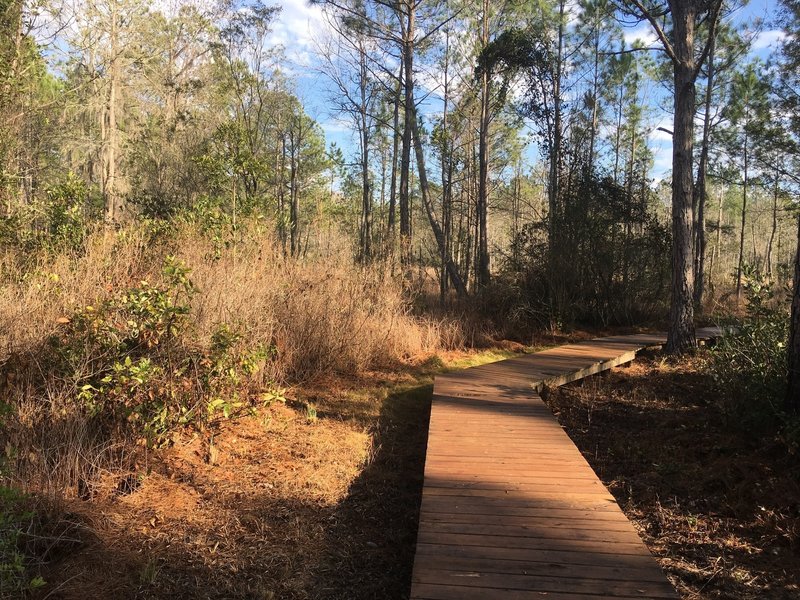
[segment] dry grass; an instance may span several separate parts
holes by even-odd
[[[383,367],[410,360],[446,347],[463,346],[458,326],[452,322],[428,320],[411,316],[409,300],[398,277],[392,275],[392,265],[380,263],[364,267],[354,265],[346,254],[299,260],[286,259],[271,245],[256,237],[246,237],[217,260],[207,260],[213,252],[211,242],[185,231],[177,241],[178,255],[192,270],[192,279],[199,290],[192,303],[195,326],[200,337],[207,337],[221,323],[238,324],[247,332],[248,342],[275,343],[279,354],[277,378],[294,382],[305,381],[333,373],[358,373],[371,368]]]
[[[0,254],[0,323],[4,324],[0,332],[0,364],[8,360],[9,356],[36,347],[57,331],[59,318],[68,316],[87,305],[95,305],[116,291],[142,279],[151,278],[160,271],[160,261],[153,263],[152,254],[157,251],[149,245],[148,235],[142,230],[131,230],[122,235],[102,230],[89,238],[81,255],[43,253],[23,258],[9,251]]]
[[[98,307],[146,281],[155,286],[167,286],[162,267],[165,257],[172,254],[188,267],[196,292],[188,299],[190,312],[173,348],[154,347],[152,352],[165,354],[167,361],[149,397],[185,387],[197,406],[209,401],[203,388],[173,374],[172,367],[181,356],[201,365],[211,351],[213,334],[223,325],[238,333],[235,353],[261,347],[271,348],[271,358],[260,360],[258,372],[241,377],[242,398],[255,403],[260,392],[343,377],[357,377],[371,369],[402,370],[440,350],[462,347],[465,341],[456,322],[412,316],[406,286],[391,264],[357,265],[342,255],[288,259],[253,222],[223,243],[186,225],[166,234],[140,226],[115,232],[100,230],[89,236],[81,252],[24,256],[0,252],[0,402],[12,410],[3,420],[0,441],[6,452],[3,480],[55,502],[94,494],[101,480],[139,469],[147,462],[147,451],[141,446],[140,431],[123,420],[101,428],[77,398],[82,386],[94,376],[89,358],[70,373],[53,367],[52,340],[74,334],[70,320],[88,306]],[[200,425],[204,439],[211,435]]]
[[[26,260],[23,268],[15,254],[0,254],[0,365],[7,361],[10,355],[36,348],[59,328],[59,321],[88,305],[95,305],[145,280],[155,284],[162,280],[161,265],[166,254],[175,254],[191,271],[190,276],[198,291],[191,301],[192,335],[196,343],[206,343],[221,323],[238,325],[247,333],[247,344],[276,343],[281,356],[275,377],[285,380],[304,380],[333,372],[348,373],[411,359],[440,349],[461,347],[465,343],[457,323],[441,319],[436,321],[410,316],[410,301],[392,264],[355,265],[345,254],[298,260],[284,257],[270,239],[262,236],[256,227],[241,230],[235,242],[220,250],[219,244],[187,226],[168,239],[159,241],[143,228],[116,232],[101,231],[88,238],[83,254],[43,254]]]

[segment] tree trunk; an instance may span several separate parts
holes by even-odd
[[[300,133],[296,132],[291,135],[298,137],[293,137],[292,142],[290,161],[290,166],[291,170],[290,177],[290,252],[293,257],[299,255],[300,245],[300,237],[299,214],[300,211],[298,185],[299,180],[298,173],[299,169]]]
[[[617,123],[615,137],[615,148],[614,171],[614,181],[619,184],[619,165],[621,150],[621,140],[622,124],[624,108],[624,80],[620,85],[617,107]]]
[[[414,148],[416,157],[419,182],[423,205],[426,213],[440,253],[445,259],[444,267],[447,271],[451,282],[459,296],[466,296],[467,292],[465,284],[453,262],[446,247],[444,235],[435,212],[429,193],[424,154],[416,120],[416,111],[413,111],[411,123],[413,131]]]
[[[478,192],[476,211],[478,228],[477,269],[476,282],[479,288],[488,285],[490,278],[487,223],[488,199],[489,128],[491,123],[490,100],[490,80],[488,71],[483,68],[481,76],[480,116],[479,129],[479,169]],[[489,0],[484,0],[483,7],[483,29],[481,42],[484,48],[489,44]]]
[[[594,174],[595,166],[595,148],[598,123],[599,85],[600,35],[600,20],[599,9],[596,5],[595,9],[593,28],[594,28],[593,51],[593,69],[592,92],[592,104],[588,162],[590,172]]]
[[[109,41],[111,61],[109,72],[110,77],[108,97],[102,130],[104,134],[103,145],[104,172],[103,185],[103,193],[105,205],[105,216],[106,222],[111,224],[116,223],[118,218],[117,159],[119,133],[117,123],[117,109],[120,80],[119,16],[115,3],[111,11],[111,24]]]
[[[697,310],[702,310],[702,301],[704,289],[705,271],[706,228],[705,224],[706,184],[709,155],[712,99],[713,94],[714,74],[715,39],[711,38],[709,45],[707,76],[707,83],[704,106],[705,110],[703,128],[702,143],[696,185],[694,192],[695,220],[695,247],[694,266],[695,278],[694,301]]]
[[[560,229],[562,215],[564,208],[561,204],[562,193],[561,186],[562,182],[563,138],[561,84],[563,63],[565,16],[565,0],[559,0],[559,12],[555,63],[553,73],[553,119],[548,151],[549,155],[548,194],[548,277],[550,285],[549,298],[552,310],[556,313],[560,313],[564,307],[564,280],[561,262],[568,253],[563,243],[565,236]]]
[[[367,80],[368,76],[365,49],[359,45],[360,73],[359,85],[360,97],[361,160],[362,182],[362,211],[360,256],[362,260],[369,261],[372,253],[371,243],[372,239],[372,197],[370,184],[369,161],[370,137],[368,118]]]
[[[772,258],[774,241],[776,236],[778,221],[778,199],[779,193],[777,168],[776,168],[774,184],[773,185],[773,198],[772,217],[771,230],[767,245],[765,260],[765,271],[770,281],[772,277]],[[776,159],[776,165],[778,164]]]
[[[448,126],[449,90],[450,31],[446,30],[443,72],[444,79],[443,92],[442,139],[441,149],[442,203],[442,223],[444,239],[443,251],[440,251],[440,304],[444,309],[446,302],[448,278],[446,264],[450,250],[451,220],[451,197],[452,163]]]
[[[406,12],[402,15],[403,35],[402,57],[404,73],[404,124],[401,155],[399,201],[401,246],[401,255],[404,260],[408,260],[411,232],[409,183],[410,179],[412,130],[416,124],[411,122],[414,117],[413,94],[413,62],[415,27],[415,7],[412,0],[406,0],[402,5]]]
[[[397,181],[398,159],[401,139],[399,118],[403,80],[403,66],[401,62],[394,97],[393,126],[393,148],[391,174],[388,217],[388,227],[390,237],[393,237],[395,230],[397,195]]]
[[[737,303],[741,303],[741,295],[744,249],[746,221],[746,217],[748,182],[749,173],[748,146],[749,142],[747,133],[745,133],[743,152],[743,163],[744,169],[742,207],[741,211],[740,230],[740,239],[737,270],[737,282],[736,289]]]
[[[682,352],[696,348],[693,295],[694,291],[692,215],[693,189],[693,143],[695,104],[694,44],[695,8],[693,0],[671,2],[674,33],[674,48],[675,58],[673,62],[674,84],[673,172],[672,193],[672,229],[673,235],[671,297],[669,329],[665,348],[667,352]]]
[[[278,233],[284,255],[286,254],[287,244],[287,238],[285,224],[285,179],[286,157],[286,138],[285,133],[280,132],[280,140],[279,138],[280,147],[278,171]]]
[[[20,88],[16,85],[21,77],[19,72],[24,28],[23,5],[21,1],[4,2],[4,14],[0,16],[5,22],[0,35],[14,37],[13,49],[8,56],[0,57],[0,60],[8,61],[3,65],[3,72],[0,76],[0,134],[5,138],[0,146],[0,173],[16,174],[20,169],[16,159],[16,149],[20,143],[19,124],[26,113],[20,100]],[[0,185],[0,198],[4,200],[6,214],[11,216],[13,201],[16,194],[9,186]]]
[[[623,250],[623,290],[627,293],[630,276],[631,240],[632,236],[633,192],[634,180],[634,171],[637,147],[636,146],[637,137],[635,127],[630,126],[630,152],[626,188],[625,222],[624,227]],[[628,299],[626,298],[622,305],[628,306]]]
[[[793,293],[791,307],[790,329],[787,349],[788,359],[788,374],[787,389],[784,406],[787,412],[795,415],[800,413],[800,217],[798,220],[797,247],[794,260],[794,272]]]
[[[715,267],[720,259],[721,253],[721,236],[723,212],[722,210],[723,206],[724,188],[721,188],[719,194],[717,222],[716,239],[714,249],[712,253],[709,275],[709,283],[713,285],[715,271]]]
[[[557,39],[557,50],[553,86],[553,126],[552,145],[550,153],[549,200],[551,215],[551,236],[553,225],[553,218],[558,212],[558,200],[560,192],[563,143],[561,93],[561,84],[564,40],[564,28],[565,0],[559,0],[559,17]]]

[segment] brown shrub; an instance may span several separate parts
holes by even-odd
[[[10,451],[9,474],[19,484],[58,495],[68,488],[81,493],[107,469],[118,470],[134,465],[133,441],[142,435],[141,424],[117,418],[113,427],[82,406],[80,393],[86,382],[93,383],[133,352],[159,365],[155,382],[138,392],[144,403],[161,394],[193,395],[191,402],[173,401],[173,407],[193,406],[191,414],[204,414],[212,393],[233,394],[247,402],[256,401],[260,391],[301,383],[333,373],[356,374],[375,368],[390,368],[436,351],[462,346],[465,338],[456,323],[412,316],[399,270],[386,263],[356,264],[344,253],[299,259],[285,256],[253,223],[222,243],[187,225],[165,233],[139,226],[116,232],[101,229],[88,237],[82,252],[28,256],[24,261],[10,253],[0,256],[0,402],[12,408],[3,425],[1,442]],[[171,255],[188,268],[196,292],[185,298],[189,312],[182,327],[165,343],[139,346],[124,356],[99,356],[107,347],[85,343],[76,324],[87,307],[110,307],[108,321],[124,330],[124,313],[117,307],[130,289],[142,288],[142,281],[169,294],[169,278],[161,271],[166,257]],[[261,348],[269,348],[258,369],[233,378],[228,386],[209,388],[208,375],[191,378],[178,373],[177,364],[202,365],[209,361],[220,331],[232,332],[232,357]],[[65,370],[52,346],[71,343],[80,357]],[[119,389],[110,396],[127,411],[135,402],[121,398]]]

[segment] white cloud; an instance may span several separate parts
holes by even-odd
[[[344,119],[334,117],[326,121],[320,122],[319,124],[327,134],[332,134],[351,134],[353,131],[353,125]]]
[[[650,25],[642,24],[635,28],[629,30],[624,33],[624,40],[627,47],[640,46],[649,47],[658,45],[658,38]]]
[[[785,39],[786,35],[784,31],[780,30],[771,30],[769,31],[764,31],[758,34],[753,41],[752,45],[752,49],[757,51],[767,49],[772,50],[776,49],[779,43]]]
[[[313,65],[314,55],[314,37],[330,27],[324,17],[322,5],[317,4],[311,5],[307,0],[282,0],[281,5],[281,11],[274,23],[272,32],[268,40],[271,44],[284,46],[287,60],[300,67],[307,67]]]
[[[673,124],[671,119],[664,119],[657,124],[650,133],[648,137],[651,142],[667,142],[670,146],[672,142],[672,134],[668,132],[673,130],[672,129]]]
[[[651,173],[656,182],[660,181],[666,178],[672,168],[672,150],[671,145],[660,144],[658,146],[651,148],[653,155],[653,165]]]

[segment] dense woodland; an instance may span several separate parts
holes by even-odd
[[[673,110],[675,63],[691,62],[692,99],[677,112],[694,129],[684,144],[689,151],[692,223],[692,262],[695,306],[734,290],[739,299],[745,272],[786,281],[793,252],[793,169],[791,36],[765,63],[750,48],[768,24],[736,20],[740,5],[692,5],[693,45],[681,59],[676,41],[629,41],[631,24],[652,22],[658,37],[677,35],[659,7],[620,3],[323,3],[327,27],[319,32],[312,70],[319,72],[331,115],[353,130],[352,144],[345,148],[326,143],[321,126],[307,114],[279,46],[270,44],[270,29],[280,6],[194,3],[102,2],[71,7],[64,4],[7,2],[3,12],[2,180],[4,244],[37,245],[46,237],[77,236],[92,221],[118,226],[138,220],[186,216],[235,222],[258,215],[288,257],[325,253],[323,233],[335,230],[349,240],[355,260],[363,262],[388,256],[439,273],[441,297],[476,295],[495,279],[524,285],[518,297],[541,323],[583,320],[622,323],[663,316],[671,227],[669,182],[653,183],[652,132]],[[791,5],[781,14],[789,37],[795,25]]]
[[[335,230],[351,241],[353,257],[362,262],[385,256],[438,271],[442,297],[475,295],[496,277],[527,278],[522,296],[543,306],[530,308],[541,321],[584,319],[622,323],[660,314],[671,220],[669,182],[653,183],[652,131],[672,112],[674,54],[629,39],[630,24],[654,18],[657,8],[608,2],[588,3],[325,3],[326,30],[319,32],[313,68],[323,77],[332,115],[353,129],[353,144],[347,149],[326,144],[321,126],[307,115],[279,46],[270,46],[270,28],[281,7],[236,4],[119,2],[67,5],[9,2],[4,10],[2,187],[5,243],[31,244],[56,231],[75,236],[89,222],[99,220],[118,226],[137,220],[213,214],[232,223],[258,214],[288,257],[325,253],[322,232]],[[694,16],[692,120],[695,149],[692,166],[695,304],[735,289],[739,298],[745,269],[784,280],[793,251],[791,101],[791,44],[765,62],[750,51],[765,24],[735,20],[742,6],[708,6]],[[652,22],[661,35],[672,34],[663,15]],[[786,28],[794,27],[790,7],[785,12]]]
[[[800,401],[800,280],[798,203],[800,154],[800,2],[784,0],[763,20],[738,0],[501,0],[315,0],[314,50],[303,62],[292,61],[272,35],[283,8],[254,1],[0,0],[0,437],[7,451],[1,471],[9,491],[18,486],[47,497],[92,497],[104,473],[138,469],[133,447],[164,448],[187,426],[197,426],[213,445],[213,426],[253,407],[286,402],[289,388],[411,364],[420,356],[510,339],[529,345],[543,333],[637,325],[669,330],[667,351],[693,350],[695,323],[729,323],[760,349],[752,354],[725,345],[727,365],[775,377],[750,391],[770,389],[770,416],[783,428]],[[16,532],[0,539],[0,589],[35,589],[48,578],[30,577]],[[654,168],[658,141],[672,146],[672,169],[663,176]],[[346,129],[348,142],[326,140],[325,129]],[[317,414],[311,401],[301,404],[311,421]],[[745,390],[731,373],[718,379]]]

